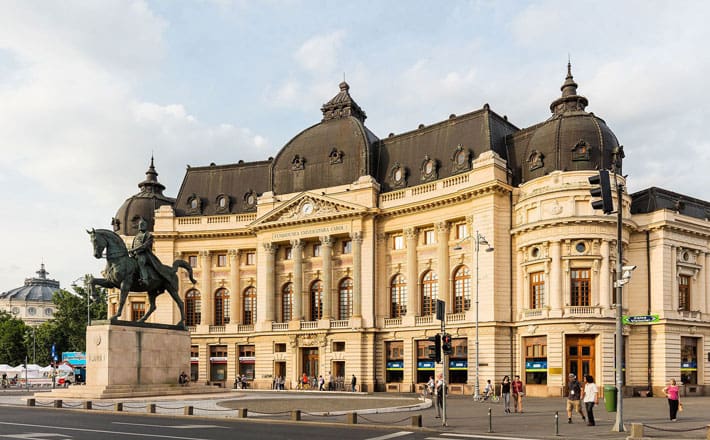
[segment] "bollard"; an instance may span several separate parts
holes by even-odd
[[[346,423],[349,424],[357,424],[357,413],[347,413]]]
[[[28,398],[27,401],[27,406],[33,407],[36,406],[36,400],[33,398]]]
[[[92,401],[84,401],[83,404],[83,409],[87,410],[91,410],[92,408]]]
[[[644,437],[644,433],[643,424],[639,423],[633,423],[631,424],[631,428],[630,435],[626,438],[629,439],[643,439]]]
[[[114,404],[114,411],[121,412],[123,411],[123,403],[122,403],[119,402]]]
[[[148,404],[147,403],[146,408],[147,412],[152,414],[156,413],[156,404],[152,403]]]
[[[493,433],[492,420],[492,410],[490,407],[488,410],[488,420],[489,424],[488,429],[488,433]]]
[[[413,415],[415,416],[411,416],[411,426],[414,427],[422,427],[422,416],[420,415]]]
[[[194,411],[194,407],[189,405],[186,405],[184,408],[184,415],[193,415]]]
[[[246,408],[237,408],[237,412],[236,417],[241,418],[247,418],[248,413],[248,409]]]
[[[295,410],[291,411],[291,420],[294,421],[300,421],[301,419],[301,411],[299,410]]]
[[[63,403],[61,399],[55,399],[54,402],[54,408],[62,408],[62,403]]]
[[[555,413],[555,436],[559,436],[559,414],[557,410]]]

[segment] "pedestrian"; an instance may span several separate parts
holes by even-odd
[[[494,389],[490,379],[488,379],[487,382],[486,387],[485,385],[483,396],[484,400],[488,400],[494,393]]]
[[[436,418],[440,418],[443,410],[443,403],[444,395],[446,391],[446,385],[442,374],[438,374],[438,379],[436,383],[435,394],[436,392],[436,410],[437,414]]]
[[[679,388],[676,383],[675,379],[671,378],[668,385],[663,388],[663,393],[667,396],[670,413],[670,420],[675,422],[677,419],[677,415],[679,408],[680,403],[679,400]]]
[[[520,375],[516,375],[512,384],[512,390],[513,402],[515,406],[515,412],[523,413],[523,408],[524,384],[520,379]]]
[[[504,413],[511,413],[510,407],[511,387],[511,383],[508,375],[505,375],[501,383],[501,393],[503,398],[504,406]]]
[[[323,376],[321,375],[319,375],[318,382],[318,387],[319,391],[324,391],[324,387],[325,381]]]
[[[351,380],[351,392],[353,392],[353,394],[356,390],[356,387],[357,381],[356,377],[353,373]]]
[[[587,426],[595,426],[595,422],[593,410],[594,406],[598,404],[598,396],[599,394],[597,385],[594,383],[594,379],[592,375],[588,375],[584,378],[586,382],[583,391],[583,395],[582,397],[585,404],[587,415]]]
[[[328,391],[334,391],[334,383],[332,374],[329,371],[328,373],[327,379],[328,385]]]
[[[580,399],[581,401],[581,385],[577,379],[576,375],[571,372],[568,376],[568,389],[566,407],[568,422],[571,425],[573,412],[577,412],[585,422],[585,416],[581,409]]]

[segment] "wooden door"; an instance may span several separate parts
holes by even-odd
[[[596,336],[590,335],[568,335],[566,338],[566,360],[567,374],[575,374],[582,383],[583,377],[587,375],[596,376],[595,363],[595,344]]]

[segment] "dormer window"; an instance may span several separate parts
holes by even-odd
[[[395,162],[394,166],[391,168],[390,175],[393,187],[397,188],[406,186],[406,176],[407,178],[406,168],[399,164],[399,162]]]
[[[216,209],[217,213],[223,214],[224,213],[228,213],[230,209],[230,197],[224,194],[219,194],[221,195],[217,196],[216,203],[217,208]]]
[[[470,151],[466,150],[462,145],[458,145],[454,150],[451,157],[452,167],[452,174],[454,174],[470,170],[471,168],[470,158],[471,154]]]
[[[248,192],[244,194],[243,199],[243,207],[245,211],[252,211],[256,209],[257,198],[257,194],[252,190],[249,190]]]
[[[202,213],[202,202],[200,198],[197,194],[194,193],[188,197],[187,202],[188,207],[187,212],[188,215],[198,215]]]
[[[572,161],[590,161],[590,154],[591,146],[587,144],[585,140],[581,140],[571,149],[572,153]]]
[[[438,176],[438,161],[429,157],[428,155],[425,155],[420,169],[421,176],[420,179],[422,181],[428,181],[435,180]]]
[[[527,161],[529,165],[529,170],[532,171],[541,168],[543,168],[544,164],[543,160],[545,156],[540,152],[534,149],[528,157]]]

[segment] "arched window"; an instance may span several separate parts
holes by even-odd
[[[471,277],[470,272],[467,266],[461,265],[456,270],[454,274],[453,286],[454,300],[454,313],[463,312],[471,308]]]
[[[401,317],[407,314],[407,286],[405,277],[401,274],[397,274],[392,279],[390,285],[390,300],[391,304],[390,317],[393,318]]]
[[[424,275],[422,278],[421,292],[422,304],[422,316],[426,316],[434,314],[436,310],[436,303],[438,296],[438,278],[436,272],[429,270]]]
[[[319,279],[311,284],[310,293],[310,307],[311,311],[310,320],[315,321],[321,319],[323,314],[322,283]]]
[[[185,300],[185,304],[186,326],[195,326],[201,324],[201,297],[200,292],[194,289],[190,289],[186,294]]]
[[[246,288],[243,295],[243,318],[242,323],[246,325],[253,325],[256,320],[257,307],[256,298],[256,287],[251,286]]]
[[[282,318],[281,322],[289,322],[292,318],[292,312],[293,290],[293,283],[289,282],[283,286],[282,291]]]
[[[214,325],[227,325],[230,321],[230,301],[229,294],[227,290],[222,288],[215,291],[214,304]]]
[[[341,320],[349,319],[352,315],[352,304],[353,282],[351,278],[345,278],[340,282],[339,287],[339,312],[338,319]]]

